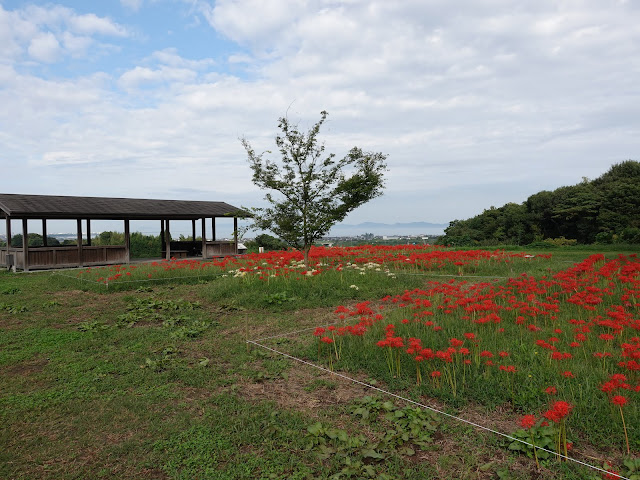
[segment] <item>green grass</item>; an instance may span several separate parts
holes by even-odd
[[[110,288],[48,273],[12,274],[0,271],[0,303],[12,308],[0,308],[0,478],[15,479],[139,478],[264,479],[360,478],[372,469],[374,478],[420,479],[425,478],[587,478],[585,471],[568,464],[551,464],[538,476],[530,459],[510,452],[498,437],[443,419],[432,442],[412,456],[390,448],[383,461],[368,458],[362,449],[343,449],[323,459],[308,443],[308,428],[319,421],[329,429],[344,430],[351,438],[364,431],[370,439],[382,438],[392,424],[364,424],[349,411],[352,404],[368,392],[257,348],[247,348],[246,340],[334,322],[333,309],[422,287],[427,279],[416,269],[403,269],[394,278],[370,268],[363,276],[358,269],[345,269],[341,272],[331,270],[317,276],[298,278],[219,277],[142,282]],[[582,260],[584,252],[557,250],[553,259],[496,264],[472,273],[500,276],[532,267],[537,271],[566,268],[564,262]],[[316,349],[303,335],[271,341],[272,345],[298,353]],[[458,267],[451,266],[430,273],[457,276]],[[386,378],[383,363],[380,372],[369,371],[364,378]],[[361,375],[366,362],[348,368]],[[407,385],[400,382],[394,387],[406,391]]]

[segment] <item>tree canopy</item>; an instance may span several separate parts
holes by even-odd
[[[386,155],[378,152],[366,152],[354,146],[345,157],[337,160],[334,153],[326,154],[324,145],[318,142],[317,136],[329,113],[322,111],[320,120],[306,133],[302,132],[285,117],[280,117],[278,126],[281,131],[274,139],[280,155],[279,161],[264,159],[264,154],[257,154],[245,137],[241,141],[248,155],[248,161],[253,173],[253,182],[263,190],[270,190],[264,197],[270,206],[263,208],[253,208],[254,228],[271,231],[291,246],[302,250],[308,265],[308,252],[313,242],[328,233],[331,227],[345,218],[349,212],[383,193]]]
[[[640,162],[629,160],[612,166],[609,171],[593,181],[585,179],[577,185],[560,187],[553,191],[542,191],[532,195],[522,204],[510,203],[498,208],[493,207],[476,216],[466,220],[453,220],[445,231],[442,242],[454,245],[491,245],[502,244],[525,245],[537,240],[565,238],[582,244],[622,242],[627,243],[640,243]]]

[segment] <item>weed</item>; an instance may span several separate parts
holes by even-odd
[[[264,297],[267,304],[274,305],[282,305],[288,302],[293,302],[297,300],[297,298],[288,296],[287,291],[279,292],[278,293],[268,294]]]
[[[333,390],[337,388],[337,384],[336,382],[323,379],[316,379],[309,383],[309,385],[305,386],[304,389],[306,392],[310,392],[321,389]]]
[[[146,358],[144,365],[141,365],[141,368],[148,368],[154,372],[159,373],[167,370],[174,364],[177,357],[178,351],[175,347],[166,347],[160,352],[152,358]]]
[[[88,332],[90,331],[105,330],[110,328],[109,325],[99,321],[93,320],[95,321],[90,321],[82,322],[77,325],[77,329],[80,331]]]
[[[12,314],[23,313],[29,311],[29,310],[26,306],[20,305],[12,305],[4,303],[0,303],[0,310],[4,310]]]
[[[15,287],[10,287],[0,291],[0,294],[5,295],[15,295],[21,293],[21,291],[19,288]]]

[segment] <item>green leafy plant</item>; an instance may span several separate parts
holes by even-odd
[[[15,287],[10,287],[0,291],[0,294],[7,295],[14,295],[22,292],[21,291],[19,288]]]
[[[28,311],[28,309],[26,306],[16,305],[12,305],[4,303],[0,303],[0,310],[4,310],[12,314],[23,313]]]
[[[622,475],[630,480],[640,480],[640,458],[630,458],[623,459],[623,464],[625,468],[623,471]]]
[[[211,326],[212,323],[198,320],[193,320],[189,325],[181,326],[171,332],[170,336],[173,338],[182,339],[191,338],[195,338],[199,336]]]
[[[315,451],[320,460],[337,459],[342,469],[330,478],[390,478],[374,465],[395,455],[411,456],[415,455],[415,446],[424,450],[431,441],[431,437],[441,424],[439,416],[428,410],[412,407],[399,408],[392,401],[384,401],[377,397],[367,396],[357,401],[347,409],[353,416],[362,422],[375,427],[373,436],[366,437],[361,434],[349,435],[347,431],[328,427],[319,422],[307,427],[307,449]]]
[[[529,430],[519,429],[510,435],[527,443],[517,441],[512,441],[508,446],[509,450],[524,453],[530,458],[535,458],[536,454],[542,464],[546,464],[553,455],[545,450],[556,451],[556,444],[555,440],[556,436],[555,429],[551,426],[532,426]],[[536,449],[534,454],[534,447],[531,445],[532,439],[536,447],[540,447],[547,450]]]
[[[159,373],[167,370],[174,363],[178,353],[178,350],[174,347],[166,347],[158,354],[151,358],[146,358],[145,363],[140,367],[149,369],[154,372]]]
[[[289,297],[286,291],[277,293],[265,295],[265,299],[266,303],[273,305],[273,304],[278,305],[282,305],[288,302],[292,302],[296,300],[296,297]]]
[[[45,308],[52,308],[57,306],[61,306],[61,304],[59,301],[55,300],[51,300],[42,304],[42,307]]]
[[[109,328],[109,326],[103,322],[98,321],[94,320],[95,321],[88,321],[82,322],[77,325],[77,329],[80,331],[85,331],[85,332],[101,330],[105,330]]]

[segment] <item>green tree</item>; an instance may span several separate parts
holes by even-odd
[[[278,250],[282,250],[286,248],[287,244],[278,238],[272,236],[267,234],[262,234],[257,236],[252,242],[246,242],[251,244],[246,246],[262,247],[268,251]]]
[[[246,138],[240,139],[248,155],[248,161],[253,173],[253,182],[262,189],[277,192],[277,197],[270,192],[264,196],[270,207],[253,209],[253,228],[271,231],[291,246],[303,251],[305,263],[308,267],[308,252],[314,241],[325,235],[334,224],[343,220],[349,212],[383,193],[386,154],[366,152],[355,146],[343,159],[336,159],[334,154],[324,154],[325,146],[318,143],[317,136],[329,113],[322,111],[320,119],[306,134],[302,132],[285,117],[280,118],[278,126],[282,133],[276,136],[275,141],[281,157],[279,162],[264,159],[262,154],[256,154]]]
[[[28,247],[39,247],[44,245],[42,235],[35,233],[28,233]],[[12,236],[11,242],[11,246],[15,248],[22,248],[23,236],[21,233],[16,235]],[[48,246],[57,246],[61,243],[54,237],[47,236],[47,240]]]

